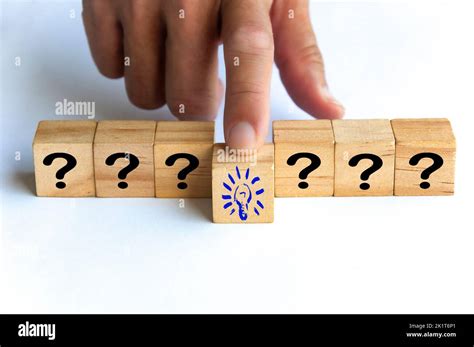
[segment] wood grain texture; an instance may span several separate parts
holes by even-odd
[[[394,190],[395,195],[408,195],[412,196],[433,195],[454,195],[456,141],[449,120],[442,118],[436,119],[428,118],[426,119],[395,119],[391,121],[392,126],[396,141],[395,185]],[[439,155],[443,160],[442,166],[434,172],[430,174],[428,179],[421,179],[422,172],[434,163],[433,159],[427,158],[423,158],[415,165],[410,165],[410,159],[420,153],[433,153]],[[422,186],[425,187],[428,182],[430,187],[423,189]]]
[[[69,121],[43,121],[39,122],[33,142],[33,147],[36,187],[37,196],[64,197],[88,197],[95,196],[95,191],[93,161],[93,141],[97,123],[89,120],[79,121]],[[53,153],[66,153],[72,155],[76,160],[76,166],[71,170],[65,174],[64,179],[57,179],[55,174],[67,164],[67,160],[62,158],[57,158],[52,161],[51,165],[45,165],[43,162],[46,157]],[[60,189],[55,185],[59,182],[63,182],[66,186]]]
[[[98,197],[154,197],[155,193],[154,184],[154,162],[153,149],[156,125],[155,121],[140,120],[124,121],[115,120],[117,121],[99,121],[94,142],[94,162],[95,170],[96,192]],[[110,166],[106,164],[106,158],[115,153],[125,153],[136,156],[139,160],[139,166],[128,174],[125,180],[117,177],[121,170],[130,164],[130,160],[123,158],[117,159],[114,164]],[[121,189],[118,185],[120,182],[124,182],[128,185],[125,189]]]
[[[274,211],[274,144],[266,144],[261,147],[256,155],[256,161],[243,160],[244,156],[238,157],[228,157],[224,155],[226,148],[224,144],[214,144],[212,171],[213,222],[218,223],[273,223]]]
[[[334,191],[334,137],[331,120],[296,120],[294,121],[273,121],[273,136],[275,148],[275,196],[280,197],[328,196],[332,196]],[[312,163],[311,159],[307,158],[299,158],[293,166],[287,163],[289,158],[296,153],[311,153],[316,155],[320,158],[320,163],[319,167],[310,173],[305,180],[299,177],[300,172]]]
[[[156,197],[167,198],[202,198],[211,197],[212,193],[212,179],[211,175],[212,163],[212,156],[214,141],[214,122],[198,121],[158,121],[156,131],[154,148],[155,164],[155,193]],[[187,175],[184,180],[178,179],[178,173],[190,164],[189,160],[183,158],[179,159],[171,166],[166,165],[166,161],[170,156],[179,153],[186,153],[195,156],[199,161],[199,166]],[[186,188],[180,189],[177,184],[186,183]]]
[[[389,120],[336,120],[332,121],[335,138],[335,196],[376,196],[393,195],[395,150],[395,141]],[[383,163],[382,167],[371,175],[367,181],[361,180],[361,174],[374,164],[370,159],[362,159],[357,165],[353,167],[349,165],[350,160],[360,154],[373,154],[381,158]],[[367,184],[371,187],[366,190],[361,189],[362,182]]]
[[[210,142],[214,143],[214,133],[215,123],[212,121],[158,121],[156,131],[155,142],[160,143],[167,143],[171,144],[182,143],[187,143],[191,144],[200,143],[208,144]]]

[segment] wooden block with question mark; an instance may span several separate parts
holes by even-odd
[[[230,149],[224,144],[215,144],[213,153],[212,170],[212,186],[213,222],[218,223],[273,223],[274,211],[274,144],[265,144],[258,150],[236,150]]]
[[[62,197],[90,197],[95,196],[95,191],[93,161],[93,141],[97,123],[90,120],[79,121],[65,120],[63,121],[43,121],[39,122],[33,143],[36,190],[37,196]]]
[[[106,121],[99,121],[94,141],[94,160],[96,191],[97,197],[154,197],[154,161],[153,150],[156,122],[147,120],[108,120]]]
[[[395,187],[394,189],[395,195],[409,195],[413,196],[430,195],[452,195],[454,190],[456,142],[449,119],[395,119],[391,122],[396,141]]]
[[[275,197],[329,196],[333,196],[334,188],[334,138],[331,120],[295,120],[293,121],[273,121],[273,136],[275,148]]]
[[[214,140],[214,122],[210,121],[157,121],[154,149],[155,163],[155,196],[162,198],[206,198],[211,197],[211,177],[212,155]]]
[[[395,151],[395,140],[389,120],[379,119],[375,120],[332,120],[335,139],[335,196],[382,196],[393,195]]]

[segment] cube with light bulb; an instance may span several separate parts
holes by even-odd
[[[274,144],[264,144],[259,150],[231,149],[224,144],[215,144],[213,152],[212,175],[213,219],[214,223],[273,223],[274,207]]]

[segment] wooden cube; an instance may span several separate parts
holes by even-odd
[[[333,196],[334,188],[334,138],[331,120],[296,120],[294,121],[273,121],[273,136],[275,148],[275,196],[280,197],[329,196]]]
[[[88,197],[95,196],[95,191],[93,161],[93,141],[97,123],[93,121],[86,120],[82,121],[43,121],[39,122],[33,143],[36,190],[37,196],[64,197]]]
[[[452,195],[454,191],[456,141],[449,120],[445,119],[396,119],[391,122],[396,141],[395,187],[394,191],[395,195]]]
[[[156,125],[156,121],[134,120],[125,121],[115,120],[99,121],[94,141],[94,157],[96,192],[98,197],[154,197],[154,163],[153,148]]]
[[[214,144],[212,167],[213,222],[218,223],[273,223],[274,205],[274,144],[265,144],[257,151],[233,150],[222,144]]]
[[[157,121],[154,150],[155,164],[155,191],[156,197],[169,198],[202,198],[211,197],[212,189],[212,181],[211,174],[214,137],[214,122],[206,121]]]
[[[335,196],[376,196],[393,195],[395,150],[395,142],[390,122],[389,120],[379,119],[381,120],[333,120],[333,127],[335,138]]]

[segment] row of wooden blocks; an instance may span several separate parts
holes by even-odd
[[[382,120],[345,120],[273,121],[273,144],[266,144],[257,151],[233,150],[222,144],[214,144],[214,122],[133,120],[127,121],[43,121],[38,124],[33,146],[37,195],[63,197],[154,197],[169,198],[212,197],[214,222],[273,222],[273,197],[332,196],[436,195],[450,195],[454,193],[455,139],[448,119],[406,119]]]

